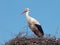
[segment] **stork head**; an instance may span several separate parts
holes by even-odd
[[[27,8],[20,14],[23,14],[27,12],[29,12],[29,8]]]

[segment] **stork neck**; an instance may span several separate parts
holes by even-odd
[[[26,12],[26,18],[27,18],[31,17],[29,16],[29,12]]]
[[[29,12],[26,12],[26,17],[28,22],[30,19]]]
[[[29,12],[26,12],[26,16],[29,16]]]

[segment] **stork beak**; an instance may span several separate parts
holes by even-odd
[[[27,11],[24,11],[20,14],[23,14]]]

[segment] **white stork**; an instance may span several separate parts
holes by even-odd
[[[39,37],[42,37],[44,34],[43,30],[40,23],[35,19],[30,16],[29,15],[29,8],[27,8],[22,12],[23,13],[21,14],[26,13],[26,16],[28,24],[30,28],[34,33],[36,35]]]

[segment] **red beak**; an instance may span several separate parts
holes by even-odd
[[[20,14],[23,14],[27,11],[24,11]]]

